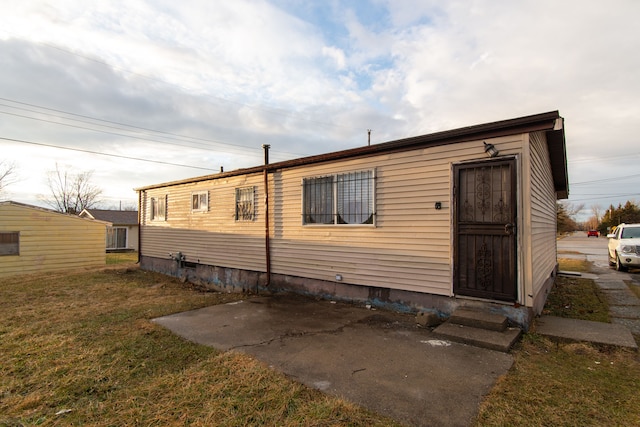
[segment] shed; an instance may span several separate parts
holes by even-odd
[[[505,316],[526,329],[534,315],[540,314],[557,270],[556,229],[556,200],[569,197],[564,122],[558,111],[505,120],[260,166],[138,188],[141,232],[140,253],[141,267],[200,282],[215,289],[291,291],[343,300],[360,301],[407,311],[428,311],[445,317],[459,307],[479,307]]]
[[[107,223],[83,218],[73,215],[60,213],[52,210],[11,201],[0,202],[0,277],[18,274],[37,273],[101,266],[105,265],[106,259],[104,247],[106,227]]]
[[[138,251],[138,212],[130,210],[112,210],[90,209],[84,209],[79,215],[80,217],[94,219],[111,223],[107,225],[106,234],[106,249],[108,252],[129,251]]]

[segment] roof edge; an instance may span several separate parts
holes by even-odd
[[[133,189],[138,192],[156,188],[195,183],[212,179],[218,179],[242,175],[262,173],[265,169],[272,171],[337,160],[367,156],[396,151],[404,151],[420,146],[426,147],[451,144],[476,139],[491,138],[516,133],[539,131],[551,131],[555,129],[564,133],[564,128],[556,129],[558,119],[562,119],[558,110],[515,118],[475,125],[390,141],[372,145],[359,147],[333,152],[305,157],[264,165],[179,180],[145,186]]]
[[[8,205],[45,212],[46,213],[50,213],[65,216],[70,218],[74,218],[85,221],[89,221],[93,222],[102,223],[106,225],[111,225],[111,223],[107,221],[99,220],[90,218],[82,217],[73,214],[61,212],[51,209],[10,200],[0,201],[0,206],[4,205]]]

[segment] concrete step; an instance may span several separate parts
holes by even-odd
[[[522,332],[520,328],[507,328],[502,331],[498,331],[479,328],[453,323],[449,320],[436,328],[433,332],[435,335],[448,340],[503,352],[508,352],[520,336]]]
[[[501,332],[506,330],[508,325],[508,320],[506,316],[465,308],[457,308],[452,314],[448,322],[461,325]]]

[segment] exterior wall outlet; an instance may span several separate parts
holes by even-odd
[[[343,278],[341,274],[336,274],[335,276],[335,280],[338,281],[342,281]]]

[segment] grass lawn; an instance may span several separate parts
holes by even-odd
[[[106,265],[123,264],[132,264],[137,263],[138,259],[138,252],[111,252],[106,254]]]
[[[336,398],[330,397],[292,381],[250,357],[234,353],[220,353],[210,348],[185,341],[151,322],[153,317],[237,300],[247,296],[235,294],[201,293],[165,276],[125,267],[95,272],[37,275],[0,279],[0,426],[45,425],[82,425],[103,426],[126,425],[256,426],[265,425],[294,426],[335,426],[394,425],[391,421]]]
[[[615,426],[640,425],[640,405],[637,400],[640,389],[640,355],[636,352],[622,349],[597,347],[586,343],[555,343],[531,330],[516,347],[513,352],[515,362],[508,374],[501,378],[482,404],[476,422],[476,426]],[[595,283],[589,279],[559,277],[549,296],[544,310],[545,314],[589,320],[609,322],[608,303]],[[560,270],[589,271],[589,264],[579,260],[560,260]]]
[[[344,401],[305,387],[247,356],[231,352],[224,353],[183,340],[151,322],[152,317],[238,300],[247,296],[235,294],[202,293],[166,276],[151,273],[123,264],[122,268],[110,268],[95,272],[37,275],[0,279],[0,426],[39,425],[83,425],[102,426],[125,425],[262,426],[387,426],[396,424],[389,420]],[[640,361],[638,353],[610,348],[599,348],[586,344],[556,344],[531,331],[514,350],[515,365],[498,383],[484,401],[476,421],[476,426],[527,426],[640,425],[640,406],[637,399],[640,388]],[[568,316],[585,317],[605,311],[588,280],[569,279],[555,287],[545,310],[559,310]],[[567,297],[573,309],[566,310]]]

